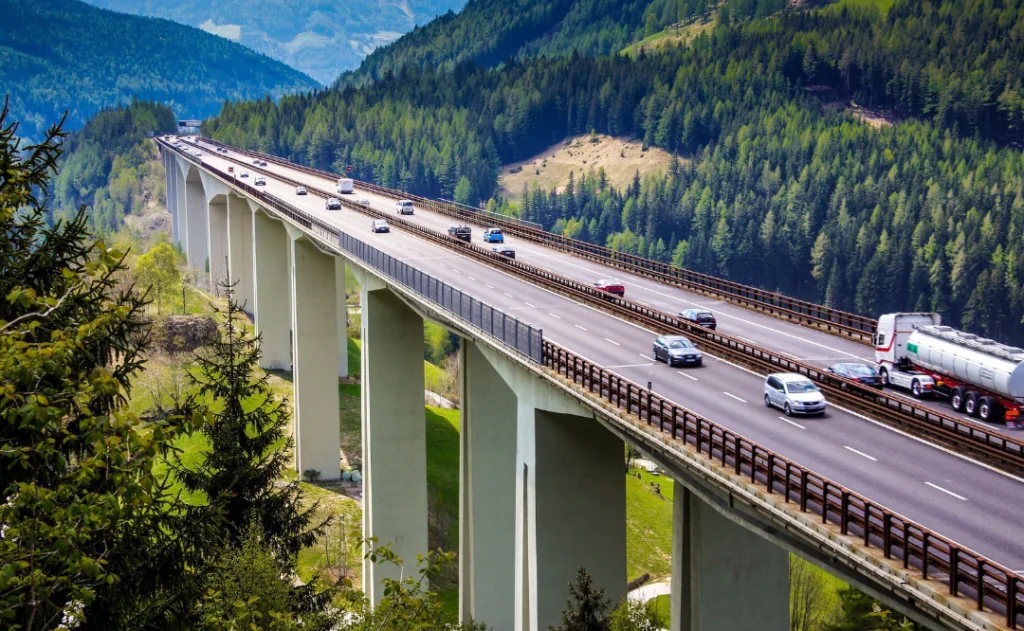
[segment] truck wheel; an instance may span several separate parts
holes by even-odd
[[[920,399],[923,397],[923,391],[919,379],[912,380],[911,389],[912,394],[915,398]]]
[[[890,382],[888,370],[882,367],[879,372],[881,378],[885,386],[891,386]]]
[[[950,406],[957,412],[962,412],[964,407],[964,402],[965,392],[964,388],[957,386],[952,389],[950,396]]]
[[[999,403],[992,397],[984,396],[979,399],[978,406],[978,415],[981,420],[988,422],[995,422],[1001,419],[1002,413],[1002,409]]]
[[[970,416],[978,416],[978,394],[970,390],[966,395],[964,404],[965,412]]]

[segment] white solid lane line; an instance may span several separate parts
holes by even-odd
[[[685,372],[681,371],[677,371],[678,374],[683,375],[683,376],[695,381],[698,381],[698,378],[694,377],[691,375]]]
[[[747,401],[728,392],[723,392],[721,393],[736,400],[742,403],[747,403]]]
[[[860,451],[852,447],[844,445],[844,448],[854,453],[877,463],[878,459],[874,457]]]
[[[561,317],[553,313],[549,313],[548,315],[555,318],[556,319],[561,319]]]
[[[806,427],[787,418],[783,416],[778,416],[778,418],[783,421],[805,431]]]
[[[967,498],[960,495],[942,487],[926,481],[925,484],[933,488],[949,495],[962,501],[967,501]]]
[[[604,340],[616,346],[620,346],[621,345],[617,342],[608,338],[604,338]]]
[[[588,331],[589,330],[579,324],[575,324],[574,326],[584,331]]]

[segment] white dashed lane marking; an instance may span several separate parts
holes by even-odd
[[[962,501],[967,501],[967,498],[935,484],[926,481],[925,484],[933,488],[951,496]]]
[[[873,457],[852,447],[844,445],[844,448],[854,453],[872,461],[877,462],[877,458]]]

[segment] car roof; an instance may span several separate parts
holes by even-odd
[[[811,380],[807,377],[798,373],[786,372],[788,373],[776,373],[768,375],[768,377],[774,377],[784,382],[809,381]]]
[[[684,341],[689,342],[691,341],[688,337],[680,335],[662,335],[664,336],[659,336],[659,340],[667,342],[678,341]]]

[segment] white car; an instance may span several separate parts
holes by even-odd
[[[372,221],[372,231],[375,233],[389,233],[390,231],[388,223],[385,220],[379,219]]]
[[[764,399],[766,407],[775,407],[783,410],[787,416],[795,414],[823,414],[826,409],[826,400],[817,386],[806,377],[797,373],[777,373],[766,376],[764,391]]]
[[[357,202],[364,207],[369,207],[370,205],[370,200],[363,198],[365,199],[361,199]]]
[[[340,210],[342,206],[340,200],[336,198],[331,197],[326,200],[325,205],[327,210]]]
[[[305,186],[297,186],[296,189],[296,195],[307,195],[308,192]]]
[[[264,177],[262,176],[257,176],[254,180],[254,185],[257,186],[262,186],[266,185],[266,181]]]
[[[396,208],[398,214],[403,215],[409,214],[410,215],[414,214],[414,210],[413,203],[409,200],[401,200],[396,202]]]

